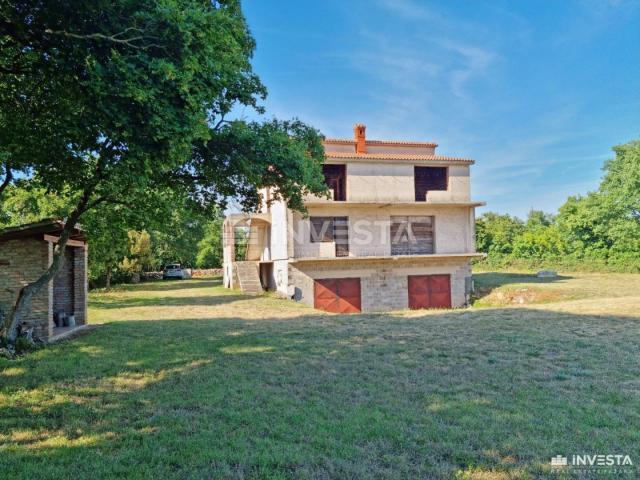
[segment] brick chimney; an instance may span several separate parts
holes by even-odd
[[[356,145],[356,153],[366,153],[366,137],[365,133],[366,127],[364,124],[358,124],[360,123],[354,125],[354,134]]]

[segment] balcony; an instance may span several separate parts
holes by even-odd
[[[296,257],[288,259],[292,263],[317,262],[336,262],[369,261],[383,260],[402,261],[421,259],[430,259],[437,260],[461,258],[483,258],[486,254],[474,252],[460,253],[440,253],[426,254],[404,255],[391,255],[389,251],[381,249],[380,251],[371,250],[367,251],[360,251],[356,256],[353,252],[348,256],[339,257],[335,256],[315,256],[313,252],[296,252]]]

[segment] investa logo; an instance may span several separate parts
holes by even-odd
[[[633,466],[633,463],[629,455],[617,454],[585,454],[581,455],[572,455],[570,464],[568,458],[560,455],[551,458],[551,465],[557,467],[570,465],[575,466]]]

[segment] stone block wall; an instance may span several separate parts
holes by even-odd
[[[53,283],[53,313],[55,318],[56,313],[63,312],[67,315],[74,315],[74,252],[75,248],[67,248],[65,251],[65,261],[57,275],[55,277]]]
[[[52,255],[50,244],[41,240],[27,238],[7,241],[0,243],[0,301],[0,310],[6,312],[10,309],[17,298],[20,289],[27,284],[37,279],[48,266]],[[52,283],[44,288],[33,297],[28,311],[23,315],[22,323],[29,327],[34,327],[34,334],[41,339],[48,339],[51,333],[52,323]]]
[[[313,307],[314,304],[314,280],[329,278],[361,278],[361,306],[363,312],[402,310],[408,308],[408,275],[449,274],[451,277],[451,298],[453,307],[462,307],[468,303],[468,294],[465,290],[465,278],[472,276],[468,259],[413,259],[408,257],[403,259],[343,261],[335,262],[303,262],[289,265],[289,279],[291,288],[295,291],[294,298]]]
[[[83,325],[87,323],[87,310],[88,288],[88,248],[86,245],[83,247],[74,247],[72,256],[74,281],[73,285],[74,309],[75,320],[77,325]]]
[[[29,308],[20,321],[26,328],[33,327],[35,336],[45,341],[51,337],[54,325],[53,318],[55,296],[67,296],[68,300],[61,299],[55,301],[56,306],[72,305],[77,325],[85,324],[87,319],[87,250],[83,247],[67,247],[67,260],[63,275],[72,276],[73,281],[60,284],[58,288],[54,288],[55,279],[33,297]],[[16,300],[20,289],[27,284],[36,280],[53,261],[53,244],[36,238],[25,238],[0,242],[0,311],[7,312]]]

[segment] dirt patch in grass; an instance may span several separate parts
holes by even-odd
[[[498,289],[478,288],[474,295],[474,306],[494,306],[521,305],[555,302],[562,300],[570,299],[572,297],[561,290],[547,289],[539,289],[527,287],[521,288],[502,288]]]

